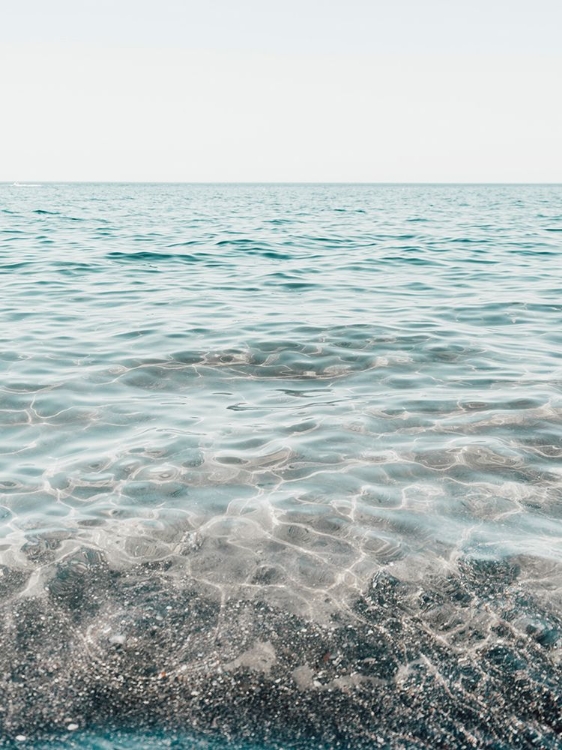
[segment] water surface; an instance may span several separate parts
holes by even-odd
[[[0,185],[0,593],[2,624],[0,736],[6,745],[98,747],[132,729],[145,732],[144,746],[209,747],[217,741],[247,747],[560,747],[562,542],[562,186],[151,185],[50,184],[34,186]]]

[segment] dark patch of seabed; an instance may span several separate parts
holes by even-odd
[[[198,736],[271,747],[396,748],[560,748],[562,728],[561,623],[550,596],[561,571],[555,564],[528,557],[492,561],[464,558],[448,569],[412,576],[412,567],[386,566],[375,575],[366,591],[318,623],[269,603],[267,581],[254,589],[251,597],[233,589],[228,595],[203,582],[179,576],[165,561],[141,564],[126,571],[111,568],[100,552],[84,548],[51,567],[49,584],[41,595],[30,595],[30,573],[4,567],[0,579],[1,608],[0,693],[0,745],[12,746],[18,736],[43,746],[72,730],[195,731]]]

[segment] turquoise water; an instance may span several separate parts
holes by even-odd
[[[119,732],[144,731],[136,746],[387,747],[559,747],[562,644],[562,186],[176,185],[49,184],[33,186],[0,185],[0,606],[2,610],[0,669],[0,737],[7,746],[117,747]]]

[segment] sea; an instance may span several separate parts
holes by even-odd
[[[236,748],[240,750],[562,748],[562,185],[298,184],[21,184],[0,184],[0,748]]]

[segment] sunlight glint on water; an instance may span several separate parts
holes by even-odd
[[[556,723],[547,708],[520,708],[559,686],[562,537],[562,303],[561,296],[562,188],[556,186],[48,185],[32,187],[0,185],[0,229],[0,593],[5,622],[0,662],[7,709],[0,713],[4,742],[53,743],[71,719],[82,730],[122,725],[195,732],[200,742],[255,742],[273,746],[394,747],[404,735],[414,748],[475,738],[502,747],[556,747]],[[510,692],[494,661],[500,648],[508,649],[534,687],[489,719],[481,706]],[[301,711],[262,720],[266,696],[275,684],[303,700]],[[438,673],[452,695],[446,721],[429,712]],[[387,697],[373,729],[367,707],[374,691]],[[419,702],[405,709],[401,695],[420,689]],[[473,701],[474,717],[457,713]],[[124,674],[134,699],[123,698]],[[356,722],[337,723],[338,709]]]

